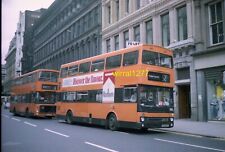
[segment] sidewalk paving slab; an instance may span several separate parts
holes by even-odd
[[[172,128],[162,128],[159,130],[164,130],[166,131],[183,133],[195,135],[206,136],[206,137],[219,138],[225,139],[225,121],[213,121],[203,122],[195,121],[187,119],[175,119],[174,123],[174,127]]]

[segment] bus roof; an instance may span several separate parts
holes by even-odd
[[[92,61],[93,59],[97,60],[98,59],[102,59],[109,56],[117,55],[123,53],[127,51],[129,52],[130,51],[134,51],[135,49],[138,50],[140,48],[146,47],[150,47],[154,50],[160,51],[161,52],[167,50],[165,51],[170,51],[170,50],[157,45],[141,44],[139,45],[127,48],[122,48],[124,49],[117,50],[110,52],[105,53],[98,55],[87,58],[86,58],[79,60],[64,64],[61,65],[61,69],[62,68],[74,65],[81,63],[88,62],[88,61]],[[172,55],[172,52],[171,53]]]
[[[17,79],[28,75],[42,71],[55,72],[59,73],[59,71],[58,70],[48,69],[39,69],[32,71],[24,74],[14,79]]]

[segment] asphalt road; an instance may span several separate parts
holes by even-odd
[[[102,127],[95,126],[79,125],[76,124],[72,125],[67,124],[54,119],[37,119],[14,116],[7,110],[2,109],[1,120],[1,134],[2,138],[1,147],[2,152],[165,152],[212,152],[225,152],[225,140],[197,136],[193,136],[156,131],[151,130],[147,132],[142,132],[134,130],[129,130],[113,131],[107,130]]]

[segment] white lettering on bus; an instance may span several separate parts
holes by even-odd
[[[76,76],[68,78],[64,78],[63,80],[62,87],[66,87],[79,86],[87,85],[96,84],[102,84],[103,82],[103,72],[97,72],[99,73],[88,74],[86,75]]]

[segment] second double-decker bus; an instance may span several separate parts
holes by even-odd
[[[56,113],[56,104],[55,106],[56,98],[56,93],[58,89],[58,81],[59,71],[55,70],[45,69],[39,69],[32,72],[27,73],[21,76],[16,78],[13,83],[13,85],[11,89],[11,97],[10,112],[14,113],[16,115],[32,116],[37,117],[54,117]]]
[[[57,106],[56,115],[58,119],[63,119],[69,123],[78,122],[103,125],[112,130],[116,130],[120,127],[141,129],[145,130],[149,128],[173,127],[174,123],[173,91],[174,83],[174,76],[172,51],[155,45],[144,45],[143,44],[135,47],[127,48],[96,56],[65,64],[61,66],[59,82],[60,84],[60,94],[56,104]]]

